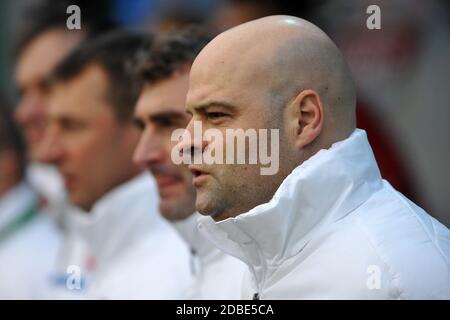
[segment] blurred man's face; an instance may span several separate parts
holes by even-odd
[[[134,155],[135,162],[146,166],[152,173],[156,179],[160,197],[160,211],[167,220],[177,220],[186,218],[194,212],[195,190],[192,184],[192,176],[186,166],[179,166],[174,164],[171,159],[171,152],[176,143],[171,140],[172,132],[177,129],[184,128],[190,120],[185,111],[185,100],[188,87],[188,71],[184,71],[160,82],[146,86],[143,90],[137,104],[135,112],[135,122],[142,131],[139,143]]]
[[[138,140],[139,133],[130,121],[119,121],[113,111],[112,107],[107,99],[108,81],[106,75],[100,67],[94,65],[89,67],[74,79],[56,84],[49,96],[49,126],[42,144],[42,154],[46,161],[56,164],[64,179],[66,188],[72,203],[85,210],[89,210],[98,199],[113,188],[125,182],[137,174],[139,170],[132,162],[132,153]]]
[[[78,32],[68,32],[61,29],[52,29],[41,34],[34,38],[21,54],[18,59],[15,74],[17,86],[20,92],[20,101],[17,107],[16,118],[23,130],[30,154],[32,160],[39,161],[38,146],[43,136],[45,127],[47,110],[46,103],[47,90],[45,81],[54,68],[74,47],[80,43],[83,37],[82,33]]]

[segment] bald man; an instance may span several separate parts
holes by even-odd
[[[288,16],[271,16],[245,23],[219,35],[200,52],[191,69],[189,91],[187,97],[187,112],[193,115],[179,147],[184,155],[203,156],[211,150],[212,140],[194,134],[196,125],[200,124],[204,132],[211,128],[222,133],[234,129],[279,129],[279,170],[275,174],[264,175],[262,170],[266,165],[260,161],[256,164],[224,164],[201,161],[189,165],[197,192],[196,209],[205,216],[200,219],[199,229],[221,249],[245,262],[250,269],[242,293],[244,298],[283,299],[450,299],[450,233],[448,229],[394,189],[381,176],[365,133],[355,126],[355,88],[349,68],[338,49],[325,33],[308,21]],[[236,140],[224,140],[224,154],[229,153]],[[253,151],[250,144],[244,151],[248,154]],[[278,151],[272,144],[268,150]]]

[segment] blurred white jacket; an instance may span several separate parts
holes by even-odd
[[[26,171],[26,179],[37,193],[44,198],[46,210],[46,214],[48,214],[56,224],[56,225],[62,229],[64,228],[64,222],[70,210],[76,210],[69,205],[66,198],[66,194],[63,181],[61,176],[55,167],[51,165],[33,162],[28,165]]]
[[[294,170],[283,182],[270,202],[258,206],[244,214],[216,223],[210,217],[201,217],[200,228],[217,246],[247,263],[251,270],[243,289],[243,298],[282,299],[450,299],[450,231],[443,225],[391,187],[387,181],[383,181],[364,131],[357,129],[350,137],[335,144],[328,150],[322,150]]]
[[[190,252],[189,263],[189,267],[191,272],[192,282],[186,293],[185,298],[190,299],[201,300],[205,299],[210,300],[240,299],[243,276],[247,266],[238,259],[225,253],[218,249],[207,239],[200,234],[197,227],[197,221],[200,216],[200,213],[194,213],[186,219],[172,223],[186,243]]]
[[[186,246],[173,228],[159,215],[156,187],[153,179],[149,174],[144,173],[117,187],[99,200],[88,214],[71,215],[71,233],[78,237],[83,246],[77,250],[71,247],[65,260],[67,266],[59,265],[59,271],[53,278],[55,287],[60,287],[52,292],[55,298],[131,299],[180,299],[190,283],[189,267],[184,263],[188,258]]]
[[[33,162],[27,166],[26,176],[31,185],[45,201],[45,213],[52,221],[59,230],[61,234],[61,241],[57,261],[57,265],[68,265],[67,259],[73,259],[74,253],[79,251],[81,245],[77,236],[73,234],[70,224],[74,216],[87,214],[79,208],[75,207],[69,202],[64,185],[63,179],[56,167],[52,165]]]
[[[46,212],[42,210],[41,200],[33,189],[27,183],[22,182],[2,196],[0,200],[0,299],[37,299],[42,298],[47,289],[47,282],[56,262],[61,239],[61,235],[59,230]]]

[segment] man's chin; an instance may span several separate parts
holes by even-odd
[[[197,193],[197,196],[195,206],[196,211],[197,211],[201,214],[207,216],[215,216],[220,209],[216,206],[208,199]]]
[[[38,146],[28,143],[29,149],[27,153],[28,158],[33,162],[38,163],[43,163],[45,162],[41,161],[41,158]]]
[[[205,216],[209,216],[214,219],[214,221],[218,222],[236,216],[233,211],[230,207],[226,205],[226,199],[212,199],[204,195],[197,193],[197,196],[195,206],[196,211]]]
[[[171,184],[162,186],[158,185],[158,192],[160,196],[161,199],[170,199],[175,197],[179,197],[184,191],[185,193],[184,186],[181,182],[177,182]]]
[[[163,217],[168,220],[171,221],[183,220],[190,216],[195,210],[193,203],[188,203],[182,199],[173,197],[169,199],[160,199],[159,209]]]
[[[70,203],[74,206],[86,212],[89,212],[91,209],[93,205],[93,203],[87,201],[77,196],[69,196]]]
[[[25,141],[28,148],[28,154],[29,158],[33,161],[40,162],[40,144],[42,140],[44,134],[31,129],[24,133],[25,137]]]

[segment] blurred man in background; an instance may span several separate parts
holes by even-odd
[[[70,202],[88,213],[79,215],[71,221],[76,232],[84,242],[87,254],[80,268],[87,285],[84,289],[91,298],[132,298],[161,299],[180,298],[189,280],[188,266],[183,266],[187,256],[184,244],[169,224],[162,219],[158,212],[158,201],[153,178],[132,163],[132,155],[140,135],[132,122],[133,109],[138,96],[139,84],[131,67],[140,50],[148,50],[152,43],[152,36],[122,32],[117,32],[86,42],[70,54],[55,70],[50,79],[49,106],[49,124],[42,146],[42,160],[56,165],[63,176]]]
[[[26,162],[25,147],[19,131],[14,122],[12,111],[0,96],[0,299],[31,299],[42,298],[47,286],[47,282],[56,261],[60,240],[60,234],[45,212],[42,200],[37,193],[25,179]]]
[[[199,234],[197,227],[197,220],[199,215],[195,210],[195,190],[192,184],[192,176],[187,167],[174,164],[171,159],[171,151],[174,146],[171,137],[173,130],[185,127],[189,121],[189,115],[185,113],[184,105],[187,92],[190,66],[197,54],[211,38],[197,28],[191,28],[182,32],[163,37],[148,54],[140,70],[144,83],[135,111],[135,123],[142,133],[137,147],[134,154],[134,160],[138,165],[146,166],[155,177],[160,197],[160,210],[164,218],[172,223],[184,239],[190,250],[190,261],[184,261],[185,266],[190,265],[193,283],[186,294],[186,298],[195,299],[240,299],[240,289],[245,265],[237,259],[221,252]]]
[[[24,25],[16,49],[16,61],[15,78],[20,97],[15,113],[15,117],[20,125],[27,145],[28,155],[31,161],[27,169],[28,179],[45,198],[51,208],[51,212],[58,223],[63,223],[61,214],[64,204],[64,198],[62,182],[56,171],[50,166],[42,164],[39,154],[39,146],[44,133],[47,120],[47,85],[46,80],[57,64],[85,39],[96,35],[113,27],[113,24],[99,14],[93,17],[96,11],[95,7],[89,6],[83,1],[78,1],[83,8],[83,21],[81,30],[68,30],[66,24],[68,16],[66,10],[71,2],[63,1],[56,3],[52,1],[41,1],[27,8],[23,15]]]
[[[27,148],[27,165],[25,169],[26,179],[38,194],[41,199],[45,214],[53,219],[47,222],[57,225],[62,233],[56,265],[66,266],[73,258],[74,251],[80,251],[78,240],[70,229],[70,218],[71,212],[78,211],[67,203],[62,179],[53,166],[43,163],[39,153],[40,144],[45,133],[48,108],[47,104],[48,90],[47,79],[57,64],[84,40],[95,36],[114,27],[114,24],[104,17],[101,10],[102,4],[90,5],[85,1],[61,1],[57,3],[45,0],[36,2],[25,8],[21,18],[22,24],[19,31],[19,36],[15,51],[16,57],[15,79],[19,94],[19,101],[15,111],[15,118],[21,127]],[[69,30],[66,25],[68,16],[66,12],[67,8],[70,4],[77,4],[83,7],[83,21],[80,30]],[[65,276],[59,280],[61,285],[65,285]]]

